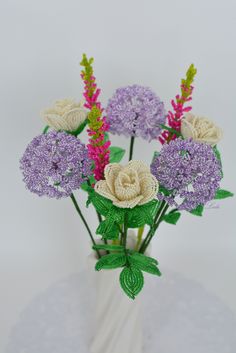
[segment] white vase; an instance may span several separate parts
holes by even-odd
[[[95,272],[94,267],[97,260],[94,254],[90,254],[88,263],[89,267],[93,272],[93,279],[95,286],[96,303],[94,317],[94,330],[89,352],[90,353],[142,353],[142,324],[141,301],[142,294],[140,293],[135,300],[128,298],[121,288],[119,282],[119,276],[122,269],[108,270],[102,270],[98,272]],[[133,241],[131,234],[130,240]]]

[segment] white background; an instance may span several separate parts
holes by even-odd
[[[1,52],[0,77],[1,145],[0,152],[1,170],[0,215],[1,219],[0,256],[0,352],[4,353],[10,330],[17,321],[20,313],[32,299],[36,295],[58,280],[80,270],[89,251],[88,237],[68,198],[60,201],[40,198],[25,190],[18,162],[28,142],[43,129],[39,112],[50,105],[55,99],[69,97],[81,99],[82,89],[79,63],[83,52],[95,57],[95,72],[99,85],[102,89],[102,100],[104,105],[117,87],[135,83],[150,86],[170,108],[170,100],[179,90],[179,83],[190,63],[194,62],[198,70],[193,98],[193,112],[212,118],[224,131],[224,138],[219,147],[222,152],[225,176],[221,186],[235,192],[235,149],[234,145],[236,124],[235,76],[236,51],[235,47],[236,5],[235,0],[202,0],[194,1],[148,0],[144,1],[116,0],[83,1],[79,0],[1,1],[0,20]],[[167,267],[201,283],[209,290],[222,299],[236,313],[235,256],[236,237],[235,232],[235,198],[220,202],[220,209],[207,210],[202,219],[184,214],[177,227],[163,224],[153,246],[153,252],[162,266]],[[153,151],[160,146],[155,142],[149,144],[141,140],[137,143],[135,157],[150,162]],[[96,218],[92,210],[84,210],[94,230]],[[114,144],[126,145],[128,140],[113,138]],[[82,204],[86,196],[78,192]]]

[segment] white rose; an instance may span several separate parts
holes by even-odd
[[[56,130],[75,131],[85,120],[87,116],[87,113],[83,107],[83,102],[77,103],[73,100],[69,99],[62,99],[64,100],[59,100],[55,102],[54,106],[45,110],[42,114],[45,121],[47,125]]]
[[[155,177],[151,173],[149,168],[141,161],[130,161],[126,166],[122,166],[116,163],[106,165],[104,173],[105,179],[98,181],[95,185],[95,191],[99,194],[111,200],[116,207],[125,208],[132,208],[138,205],[142,205],[154,199],[158,191],[159,184]]]
[[[221,139],[222,137],[222,130],[218,127],[211,121],[208,118],[196,116],[190,113],[189,113],[182,119],[181,124],[181,133],[185,139],[190,138],[191,138],[196,141],[209,144],[212,146],[216,145]]]

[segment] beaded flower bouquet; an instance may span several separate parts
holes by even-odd
[[[115,291],[120,295],[113,305],[121,305],[122,300],[128,301],[127,311],[132,307],[132,302],[126,298],[136,299],[144,285],[144,273],[160,276],[158,262],[148,254],[148,247],[162,222],[176,224],[184,211],[196,216],[202,216],[205,206],[211,201],[231,197],[232,193],[220,188],[220,182],[223,176],[221,159],[217,145],[222,136],[221,130],[212,122],[206,118],[190,114],[194,77],[197,71],[192,64],[187,71],[186,76],[181,82],[180,93],[171,102],[172,111],[166,112],[163,101],[149,88],[137,85],[118,88],[104,109],[99,100],[100,90],[97,86],[93,71],[93,60],[84,55],[81,64],[83,68],[81,75],[84,85],[83,102],[79,103],[69,99],[60,100],[52,107],[44,111],[43,115],[47,125],[42,133],[34,138],[28,146],[20,162],[25,184],[30,191],[38,195],[59,198],[70,197],[89,235],[94,253],[95,270],[109,274],[109,280],[99,288],[98,299],[105,300],[103,291],[107,290],[114,278]],[[132,160],[136,137],[147,141],[156,140],[159,151],[155,150],[150,167],[140,160]],[[82,213],[79,198],[79,189],[88,194],[86,207],[94,207],[99,221],[95,237]],[[96,315],[100,323],[100,333],[91,349],[92,352],[108,352],[101,341],[106,339],[106,333],[109,329],[106,323],[102,332],[101,313]],[[110,134],[124,135],[130,139],[129,151],[111,145]],[[82,142],[80,135],[85,128],[89,137],[87,146]],[[128,352],[141,352],[141,344],[136,342],[137,346]],[[125,352],[118,341],[117,352]],[[116,352],[114,344],[110,348],[110,352]],[[105,309],[102,315],[110,315]],[[137,320],[136,313],[134,317],[134,325]],[[123,158],[126,162],[121,164]]]

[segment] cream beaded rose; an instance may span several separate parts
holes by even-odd
[[[126,166],[122,166],[116,163],[107,165],[104,172],[105,180],[98,181],[95,185],[95,191],[99,194],[111,200],[116,207],[125,208],[132,208],[136,206],[145,204],[152,200],[157,194],[159,185],[157,180],[151,173],[149,168],[141,161],[130,161]]]
[[[85,120],[87,116],[87,113],[83,107],[83,102],[77,103],[73,100],[69,99],[62,99],[64,100],[59,100],[55,102],[54,106],[45,110],[42,114],[47,125],[56,130],[75,131]]]
[[[181,133],[185,139],[190,138],[191,138],[196,141],[209,144],[212,146],[216,145],[221,139],[222,137],[222,130],[218,127],[211,121],[208,119],[204,117],[195,116],[195,115],[189,113],[182,119],[181,126]]]

